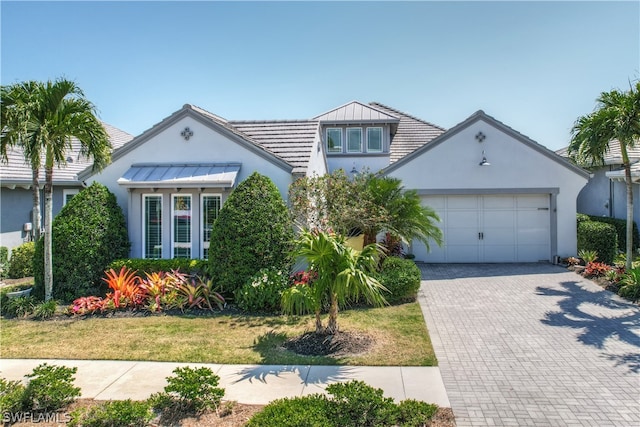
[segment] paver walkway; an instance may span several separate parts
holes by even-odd
[[[576,274],[558,266],[542,264],[497,265],[421,265],[424,279],[419,296],[427,322],[447,393],[459,427],[503,425],[522,426],[640,426],[640,309]]]

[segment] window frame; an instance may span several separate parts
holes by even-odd
[[[172,259],[179,258],[184,258],[182,257],[177,257],[175,253],[175,248],[188,248],[189,255],[186,259],[191,259],[193,254],[193,194],[182,194],[178,193],[176,194],[171,194],[171,255]],[[176,218],[177,220],[176,212],[183,211],[188,211],[184,209],[179,210],[175,208],[175,200],[178,198],[188,198],[190,202],[189,203],[188,215],[189,220],[188,229],[188,242],[177,242],[176,239]]]
[[[201,193],[200,196],[200,259],[208,259],[209,256],[205,257],[205,250],[209,251],[210,244],[210,240],[205,242],[205,226],[206,228],[205,219],[205,205],[204,201],[205,197],[210,197],[215,198],[216,196],[219,200],[219,203],[217,215],[219,215],[220,210],[222,206],[222,194],[218,193]]]
[[[163,228],[164,224],[163,211],[163,207],[164,199],[162,194],[146,193],[142,195],[142,255],[141,253],[143,259],[162,259],[163,255]],[[146,200],[151,197],[159,198],[160,210],[160,227],[159,231],[160,239],[160,245],[159,245],[155,245],[155,249],[158,249],[159,246],[159,256],[152,258],[147,257],[146,248],[147,244],[146,239],[147,239],[146,232],[147,208]]]
[[[72,198],[79,194],[80,190],[78,189],[63,189],[63,202],[62,206],[64,207],[68,203],[67,198],[67,196],[73,196]]]
[[[362,153],[363,151],[363,134],[362,127],[347,127],[346,130],[346,143],[347,153]],[[355,132],[359,133],[359,149],[357,150],[352,150],[350,144],[351,140],[350,135]]]
[[[331,154],[334,153],[342,153],[344,148],[343,133],[343,128],[337,127],[329,127],[327,128],[326,129],[326,145],[327,153]],[[333,149],[329,147],[329,134],[331,131],[335,131],[339,132],[340,136],[340,144],[338,148],[333,148]]]
[[[367,127],[366,132],[367,148],[367,152],[372,153],[383,153],[384,151],[384,135],[383,128],[381,127]],[[380,137],[380,149],[378,150],[371,149],[370,144],[370,131],[372,131],[375,130],[379,131]]]

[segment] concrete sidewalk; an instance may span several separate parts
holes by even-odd
[[[386,396],[397,400],[414,399],[436,404],[442,407],[451,407],[438,367],[394,367],[326,366],[293,365],[289,366],[261,365],[233,365],[156,362],[28,359],[0,359],[0,376],[8,380],[21,380],[40,363],[78,368],[74,384],[82,389],[82,398],[92,398],[98,400],[121,400],[125,399],[144,400],[153,393],[163,391],[167,377],[173,375],[171,371],[180,366],[200,367],[206,366],[220,377],[220,386],[225,389],[225,400],[233,400],[248,404],[266,404],[275,399],[307,395],[314,393],[323,393],[328,384],[353,380],[361,380],[374,387],[383,389]]]

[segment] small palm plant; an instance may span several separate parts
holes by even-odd
[[[387,303],[381,292],[388,290],[371,275],[377,267],[380,248],[379,244],[371,244],[358,251],[347,245],[345,237],[329,231],[315,231],[302,230],[299,238],[294,256],[306,260],[311,270],[317,272],[317,277],[312,283],[295,285],[283,292],[282,301],[283,311],[288,314],[301,314],[311,312],[315,313],[316,321],[316,333],[334,334],[338,332],[337,320],[339,307],[350,300],[363,297],[370,303],[379,307]],[[320,315],[324,302],[329,302],[329,318],[327,327],[323,328]]]

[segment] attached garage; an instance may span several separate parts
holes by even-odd
[[[578,193],[588,181],[589,174],[546,148],[482,112],[478,111],[466,120],[383,170],[385,175],[401,179],[405,188],[417,190],[421,196],[423,204],[434,209],[442,221],[438,225],[443,233],[444,243],[440,248],[432,242],[429,252],[424,244],[414,241],[410,247],[417,261],[435,263],[479,263],[552,262],[556,256],[564,257],[576,255],[576,201]]]
[[[429,253],[425,245],[419,242],[414,243],[412,250],[418,259],[428,262],[470,263],[487,262],[529,262],[548,261],[551,257],[551,235],[550,194],[524,194],[522,195],[438,195],[422,196],[423,204],[431,207],[437,212],[441,219],[440,227],[443,231],[444,243],[442,247],[432,245]]]

